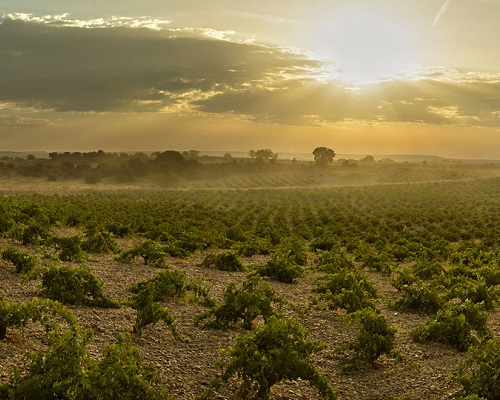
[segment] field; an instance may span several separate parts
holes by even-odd
[[[103,296],[119,303],[119,308],[100,307],[87,296],[81,304],[66,304],[76,317],[80,330],[90,329],[94,334],[87,347],[92,360],[102,360],[105,347],[116,342],[119,332],[133,333],[140,307],[134,307],[132,285],[152,279],[165,270],[183,275],[188,289],[160,300],[161,307],[167,307],[179,334],[186,340],[176,340],[167,320],[146,324],[133,338],[133,345],[138,348],[142,364],[154,366],[162,385],[177,399],[192,399],[201,394],[222,371],[217,361],[228,359],[221,350],[233,347],[238,337],[260,330],[269,316],[257,315],[250,330],[239,319],[220,330],[195,318],[211,307],[190,286],[204,289],[215,304],[223,304],[226,288],[233,283],[238,287],[252,274],[259,273],[275,295],[286,302],[273,304],[273,312],[309,330],[309,338],[327,345],[309,358],[337,393],[339,399],[377,400],[400,399],[447,399],[463,387],[451,378],[469,355],[468,350],[500,336],[500,315],[498,304],[500,277],[500,166],[496,164],[361,163],[355,166],[339,165],[321,169],[305,165],[282,165],[259,171],[214,174],[201,172],[197,179],[182,179],[168,186],[157,177],[150,180],[121,183],[104,180],[93,185],[71,180],[49,182],[41,179],[3,178],[0,202],[0,251],[0,298],[18,304],[49,295],[41,279],[47,271],[85,265],[103,284]],[[14,366],[25,376],[30,373],[22,355],[27,351],[46,351],[50,344],[42,322],[29,322],[8,325],[5,339],[0,340],[0,384],[7,383]],[[349,325],[344,319],[368,308],[381,315],[395,337],[390,349],[365,360],[363,350],[352,346],[363,326],[358,317]],[[273,384],[270,399],[320,399],[317,390],[304,378]],[[16,249],[35,260],[31,271],[19,271],[6,250]],[[237,398],[238,379],[232,378],[215,391],[213,399]],[[321,294],[324,279],[349,275],[356,277],[350,286],[333,285]],[[225,255],[236,256],[235,266],[217,262]],[[442,332],[433,336],[431,323],[441,321]],[[353,368],[346,368],[346,361],[357,355],[361,357]],[[91,247],[97,237],[108,246]],[[286,276],[272,274],[283,266]]]

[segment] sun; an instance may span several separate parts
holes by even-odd
[[[353,8],[333,17],[329,21],[325,21],[322,33],[322,51],[328,59],[332,61],[341,78],[349,82],[355,83],[372,82],[392,78],[411,66],[415,58],[416,49],[404,20],[393,13],[372,8]]]

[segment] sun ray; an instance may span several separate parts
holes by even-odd
[[[387,79],[403,73],[405,69],[411,68],[417,52],[417,46],[412,41],[410,33],[404,23],[404,19],[399,17],[394,10],[390,12],[372,7],[365,8],[353,7],[333,16],[325,23],[321,33],[322,51],[333,62],[341,78],[348,82],[355,83],[372,82]]]

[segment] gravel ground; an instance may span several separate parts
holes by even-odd
[[[388,298],[397,294],[386,278],[376,272],[364,270],[377,287],[380,299],[379,307],[393,326],[397,328],[397,348],[415,368],[383,356],[374,364],[354,373],[344,373],[339,367],[339,355],[332,350],[354,339],[356,328],[342,324],[343,312],[313,308],[304,318],[303,325],[309,329],[311,339],[322,341],[328,345],[325,350],[314,355],[313,362],[339,393],[339,399],[374,400],[385,400],[391,396],[408,396],[414,399],[446,399],[459,388],[449,379],[465,356],[451,347],[434,343],[417,344],[412,341],[409,331],[427,320],[422,314],[398,313],[388,310],[385,303]],[[166,304],[175,318],[179,330],[189,341],[185,343],[175,341],[168,327],[163,322],[146,327],[137,343],[143,362],[154,365],[162,380],[176,399],[192,399],[203,391],[214,376],[220,372],[216,365],[221,349],[231,347],[235,337],[246,332],[241,328],[223,331],[211,329],[195,323],[193,317],[203,311],[204,307],[186,300],[176,300]],[[81,327],[94,330],[94,337],[89,347],[91,355],[97,359],[101,356],[104,346],[115,341],[119,332],[131,332],[135,319],[135,311],[125,305],[117,309],[103,309],[88,307],[72,307]],[[114,300],[125,301],[130,294],[126,288],[132,284],[152,277],[159,270],[138,263],[121,265],[110,255],[102,255],[85,264],[105,283],[105,294]],[[0,382],[6,382],[13,366],[22,366],[22,353],[26,350],[44,349],[47,336],[44,329],[36,323],[26,327],[8,330],[6,340],[0,341]],[[189,280],[203,279],[212,286],[212,295],[219,299],[228,283],[244,281],[247,273],[225,272],[197,267],[205,254],[198,253],[187,259],[170,258],[167,263],[173,269],[185,271]],[[23,283],[12,265],[0,260],[0,296],[10,301],[24,301],[43,296],[37,281]],[[306,306],[313,297],[312,290],[315,272],[310,272],[295,285],[268,281],[279,295],[299,306]],[[315,399],[320,397],[306,380],[277,384],[272,390],[270,399]],[[499,313],[497,309],[490,315],[490,325],[498,337]],[[219,393],[219,399],[231,398],[235,387],[230,385]],[[265,261],[261,258],[243,258],[244,263],[257,263]],[[0,246],[13,245],[9,241],[1,240]],[[130,243],[122,241],[120,246],[127,247]]]

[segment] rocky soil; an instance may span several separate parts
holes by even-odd
[[[413,399],[445,399],[460,388],[449,379],[466,355],[451,347],[434,343],[417,344],[412,341],[409,331],[428,319],[422,314],[390,312],[386,306],[387,301],[398,293],[380,273],[364,270],[378,288],[380,300],[379,307],[397,330],[397,350],[410,361],[409,365],[382,356],[376,363],[353,373],[343,373],[339,367],[339,354],[334,351],[336,347],[352,340],[356,334],[355,326],[347,326],[342,323],[342,312],[313,308],[304,318],[303,325],[309,329],[311,339],[322,341],[328,345],[327,349],[315,355],[313,359],[315,365],[329,380],[342,400],[385,400],[392,396],[408,396]],[[175,341],[168,327],[163,322],[145,328],[141,338],[137,342],[143,362],[154,365],[162,380],[176,399],[194,399],[220,371],[215,362],[221,358],[221,349],[231,347],[235,337],[247,333],[241,328],[230,330],[216,330],[197,324],[193,318],[205,308],[186,299],[173,301],[167,304],[182,335],[189,340],[185,343]],[[89,349],[93,357],[99,358],[105,345],[113,343],[120,332],[131,332],[135,319],[135,311],[126,305],[116,309],[104,309],[88,307],[71,307],[83,329],[90,328],[95,333]],[[139,263],[119,264],[112,255],[102,255],[86,263],[94,274],[104,282],[106,296],[124,302],[130,294],[126,289],[132,284],[152,277],[159,270]],[[7,338],[0,342],[0,382],[6,382],[13,366],[22,368],[22,353],[28,350],[44,349],[47,337],[44,329],[36,323],[26,327],[8,330]],[[199,253],[185,259],[168,259],[169,268],[185,271],[189,280],[203,279],[212,286],[212,296],[220,298],[225,287],[231,282],[242,282],[247,273],[218,271],[197,266],[205,254]],[[24,282],[13,266],[0,260],[0,295],[7,300],[20,302],[44,296],[37,281]],[[306,306],[314,296],[311,291],[316,272],[311,271],[295,285],[268,281],[279,295],[299,306]],[[272,390],[271,399],[315,399],[319,397],[306,381],[295,381],[276,385]],[[499,335],[499,313],[497,309],[490,315],[490,327]],[[219,399],[231,398],[234,386],[220,390]],[[244,263],[263,263],[263,257],[242,259]],[[131,242],[123,241],[119,243],[124,249],[130,246]],[[0,246],[13,245],[11,241],[1,240]],[[35,249],[23,248],[29,252]]]

